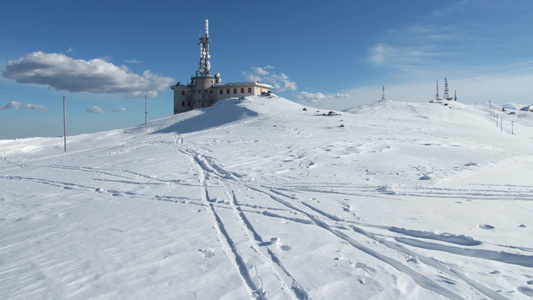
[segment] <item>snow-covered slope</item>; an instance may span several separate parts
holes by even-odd
[[[153,121],[147,126],[69,137],[67,153],[63,153],[63,138],[41,138],[0,141],[0,299],[247,299],[251,298],[268,299],[521,299],[533,295],[533,123],[528,111],[520,115],[500,112],[501,128],[489,109],[455,103],[446,106],[424,103],[379,102],[342,112],[317,111],[278,97],[253,97],[221,101],[212,107]]]

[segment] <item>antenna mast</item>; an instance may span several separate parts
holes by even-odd
[[[385,101],[386,100],[385,95],[385,90],[383,85],[382,92],[382,97],[381,101]]]
[[[444,99],[448,100],[452,100],[453,99],[449,97],[449,93],[448,86],[447,78],[445,76],[445,84]]]
[[[441,100],[439,97],[438,80],[437,79],[436,84],[436,89],[435,100],[439,101],[440,100]]]
[[[200,52],[200,61],[199,65],[198,70],[196,73],[197,78],[198,77],[206,77],[210,76],[210,64],[209,60],[210,56],[209,51],[209,25],[207,17],[205,20],[205,36],[199,38]]]

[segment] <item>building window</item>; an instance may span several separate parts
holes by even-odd
[[[182,101],[182,107],[186,106],[185,105],[185,101]]]
[[[211,88],[210,93],[211,94],[213,94],[213,90]]]
[[[199,95],[201,93],[201,89],[199,89],[198,91]]]
[[[248,87],[248,93],[252,93],[252,88],[250,87]]]
[[[241,88],[241,94],[244,93],[244,88]]]
[[[191,102],[189,100],[188,102],[188,106],[190,107],[191,106]]]
[[[263,92],[261,88],[260,90],[260,94],[264,93]]]
[[[237,94],[237,88],[234,88],[234,94]]]
[[[223,90],[221,89],[219,90],[221,95],[223,94]]]
[[[185,90],[182,90],[182,96],[186,95],[185,94]]]
[[[230,94],[230,89],[227,89],[227,94]]]

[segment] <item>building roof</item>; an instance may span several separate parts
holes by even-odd
[[[237,82],[235,83],[216,84],[215,84],[211,87],[218,88],[228,87],[241,86],[257,86],[271,89],[274,88],[270,85],[262,83],[256,82]]]
[[[256,86],[269,89],[273,89],[274,88],[270,85],[264,83],[254,82],[238,82],[234,83],[216,84],[212,84],[211,88],[219,88],[236,87],[240,87],[244,86],[247,87]],[[176,85],[178,84],[170,86],[170,89],[179,88],[191,88],[191,84],[183,85],[184,84]]]

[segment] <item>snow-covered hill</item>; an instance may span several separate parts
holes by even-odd
[[[68,137],[68,152],[63,152],[63,138],[40,138],[0,141],[0,298],[5,299],[277,299],[523,299],[533,295],[533,121],[529,112],[504,112],[456,103],[447,106],[425,103],[379,102],[342,112],[319,111],[278,97],[251,97],[221,101],[212,107],[170,117],[133,128]]]

